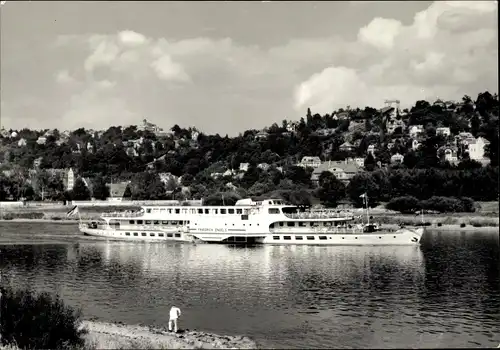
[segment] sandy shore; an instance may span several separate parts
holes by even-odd
[[[89,331],[85,336],[86,344],[85,349],[194,349],[256,349],[257,345],[254,341],[245,336],[224,336],[203,332],[186,330],[176,334],[170,332],[166,329],[161,329],[137,325],[128,325],[89,321],[84,321],[81,326]]]

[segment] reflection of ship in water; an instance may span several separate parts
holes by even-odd
[[[330,276],[336,280],[356,278],[362,275],[365,280],[379,274],[393,274],[390,278],[394,280],[400,273],[418,280],[424,270],[422,252],[418,246],[395,247],[391,246],[294,246],[261,246],[250,248],[243,248],[213,245],[194,245],[141,244],[122,242],[94,242],[96,243],[80,244],[80,254],[85,254],[91,250],[100,255],[105,265],[122,265],[133,266],[135,271],[141,271],[146,274],[157,275],[181,271],[189,271],[196,274],[207,274],[213,276],[225,276],[231,270],[249,278],[254,273],[260,278],[284,280],[297,273],[304,276],[308,274]],[[378,277],[383,280],[384,276]]]
[[[115,264],[133,266],[145,273],[154,275],[184,270],[193,270],[197,273],[207,273],[211,275],[226,275],[228,270],[242,271],[243,276],[245,270],[257,270],[260,276],[269,275],[271,255],[265,253],[264,247],[239,247],[212,245],[197,245],[150,243],[108,242],[80,243],[80,250],[81,254],[93,252],[99,252],[105,265]]]

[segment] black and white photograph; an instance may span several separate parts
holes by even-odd
[[[0,1],[0,350],[43,349],[99,350],[104,349],[369,349],[500,348],[499,116],[498,1]]]

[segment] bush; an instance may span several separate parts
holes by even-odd
[[[436,211],[441,213],[448,212],[462,212],[474,210],[474,202],[470,198],[466,198],[460,199],[452,197],[444,197],[434,196],[426,200],[421,201],[420,205],[422,209]]]
[[[36,294],[29,290],[15,291],[8,287],[0,287],[1,297],[0,305],[2,318],[0,319],[1,345],[15,345],[21,348],[56,349],[82,347],[85,342],[83,338],[85,331],[79,328],[81,312],[65,305],[59,297],[53,297],[47,293]]]
[[[392,210],[394,211],[398,211],[405,214],[413,213],[420,208],[418,199],[412,196],[404,196],[402,197],[397,197],[390,200],[386,205],[386,209]]]

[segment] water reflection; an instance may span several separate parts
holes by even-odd
[[[491,346],[500,323],[500,289],[498,238],[488,236],[432,235],[422,247],[331,247],[309,246],[265,246],[246,248],[212,245],[166,244],[141,244],[125,242],[81,242],[62,245],[0,245],[0,268],[16,285],[32,285],[35,289],[57,291],[70,303],[82,307],[86,316],[111,321],[164,325],[168,320],[168,309],[174,303],[184,310],[182,322],[189,327],[230,334],[239,333],[249,334],[265,346],[278,347],[393,348],[453,346]]]

